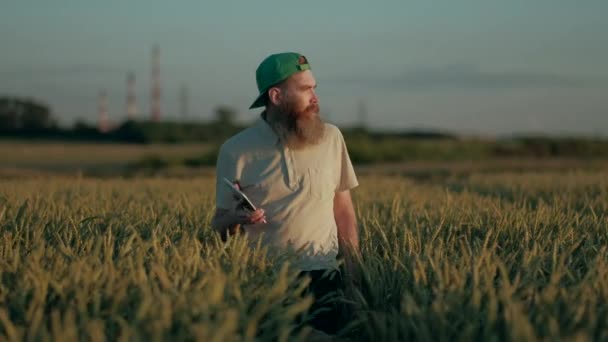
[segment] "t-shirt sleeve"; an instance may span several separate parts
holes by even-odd
[[[339,178],[337,183],[336,192],[339,192],[352,189],[359,185],[353,166],[348,153],[347,147],[345,143],[344,138],[341,132],[336,128],[337,133],[338,137],[338,174]]]
[[[234,161],[230,154],[226,150],[223,144],[218,153],[218,156],[216,164],[216,208],[229,209],[234,205],[233,202],[232,195],[229,188],[223,184],[223,179],[224,177],[231,181],[235,179],[236,175],[236,166]]]

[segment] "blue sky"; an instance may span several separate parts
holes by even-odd
[[[97,94],[101,88],[107,90],[111,119],[120,120],[124,117],[126,73],[132,71],[136,73],[138,104],[141,116],[148,116],[150,51],[154,44],[160,44],[163,91],[163,111],[166,118],[179,119],[178,90],[183,83],[189,87],[190,117],[200,119],[211,119],[214,107],[224,104],[234,107],[243,121],[252,119],[258,111],[246,110],[256,95],[255,68],[267,54],[282,51],[299,51],[308,56],[317,80],[322,109],[331,121],[343,125],[357,123],[360,102],[367,108],[367,126],[379,129],[433,128],[472,134],[502,134],[536,132],[552,134],[588,134],[608,136],[608,2],[591,0],[483,1],[204,1],[35,1],[24,0],[4,3],[0,12],[0,94],[32,96],[49,103],[63,124],[71,124],[76,118],[96,121]]]

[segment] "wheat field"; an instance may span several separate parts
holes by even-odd
[[[53,176],[0,181],[0,340],[58,340],[112,340],[289,341],[306,340],[311,329],[306,323],[312,298],[302,295],[306,282],[296,281],[297,271],[289,267],[289,257],[269,256],[263,247],[248,248],[242,236],[223,243],[209,226],[214,207],[214,177],[182,179],[163,178],[103,179]],[[427,181],[400,176],[366,174],[359,179],[361,185],[353,193],[361,239],[362,286],[353,298],[338,298],[352,309],[340,335],[353,341],[444,340],[607,340],[608,332],[608,169],[471,173]]]

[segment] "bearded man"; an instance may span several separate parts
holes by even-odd
[[[256,78],[259,95],[250,108],[266,107],[254,124],[227,140],[220,148],[216,168],[216,211],[211,225],[224,237],[237,230],[243,231],[254,244],[259,240],[273,253],[290,253],[296,257],[291,264],[313,280],[309,288],[315,298],[313,310],[319,307],[318,298],[341,288],[350,289],[357,278],[355,259],[359,250],[358,230],[350,192],[358,183],[342,134],[336,126],[323,122],[319,114],[319,101],[315,91],[317,85],[307,58],[299,53],[288,52],[269,55],[256,69]],[[328,311],[314,317],[312,324],[316,329],[332,334],[338,330],[336,305],[331,305]],[[257,207],[256,211],[244,211],[228,188],[222,182],[223,178],[234,181]],[[339,259],[344,259],[343,267],[339,266]]]

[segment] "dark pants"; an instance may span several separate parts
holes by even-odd
[[[313,293],[314,299],[314,303],[309,311],[314,317],[307,323],[317,329],[329,334],[335,334],[341,327],[343,312],[342,305],[337,302],[337,297],[341,295],[343,288],[343,284],[341,275],[339,271],[315,270],[310,271],[304,271],[299,274],[299,277],[309,276],[311,281],[305,294]]]

